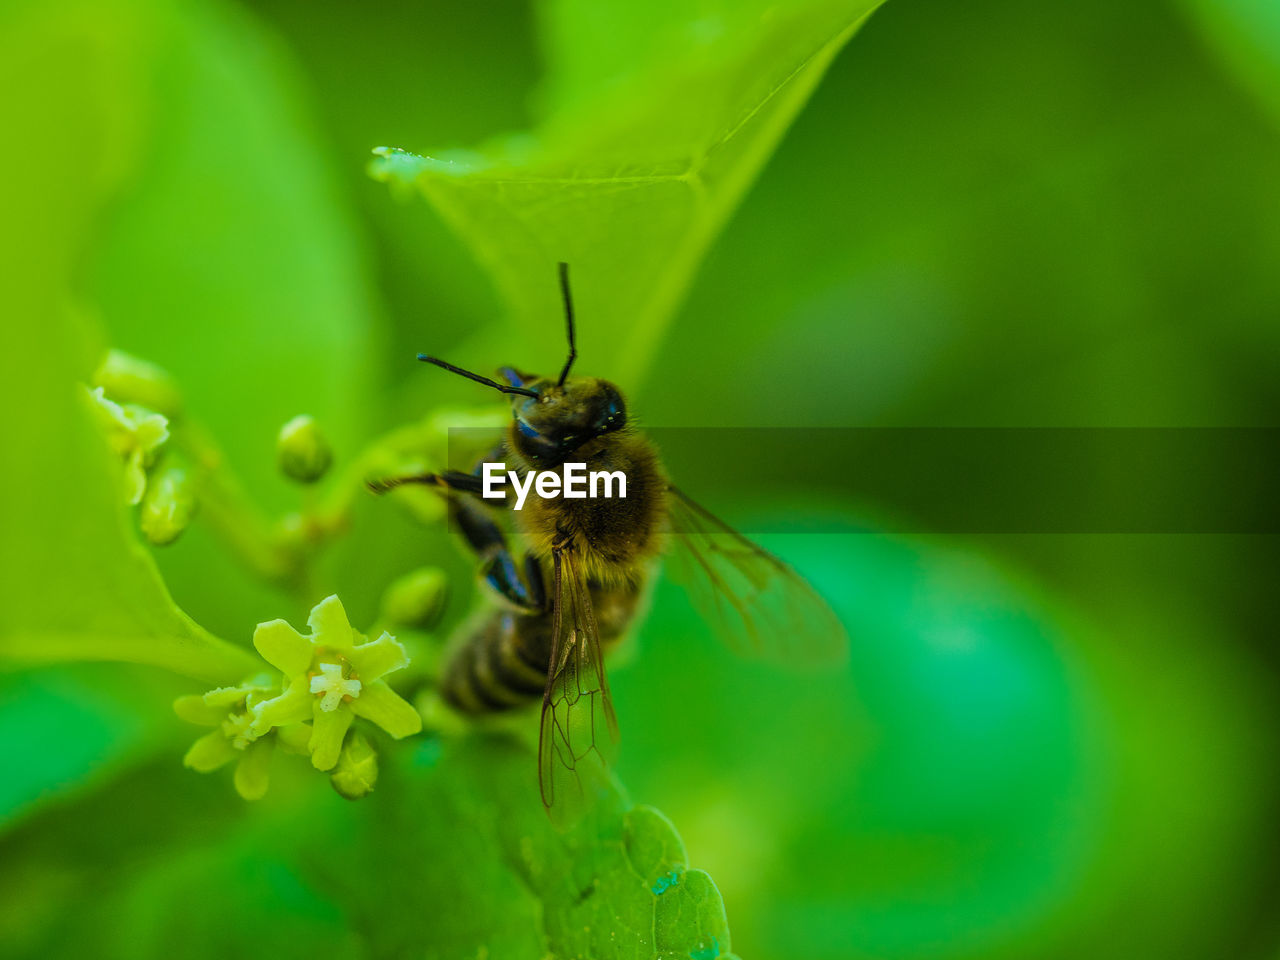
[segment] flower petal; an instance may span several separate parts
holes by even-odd
[[[99,386],[89,391],[89,395],[96,405],[96,409],[104,424],[124,429],[128,429],[131,425],[121,406],[105,397],[104,387]]]
[[[246,800],[258,800],[266,793],[268,786],[269,770],[272,753],[272,744],[270,740],[259,740],[248,747],[242,754],[234,774],[234,785],[240,796]]]
[[[344,609],[337,595],[330,595],[312,609],[308,621],[312,631],[311,639],[313,643],[344,652],[350,649],[353,643],[353,632]]]
[[[225,710],[238,705],[252,693],[270,690],[270,686],[264,678],[255,678],[255,680],[246,682],[234,687],[222,687],[207,691],[203,696],[203,700],[207,705]]]
[[[209,706],[202,695],[187,695],[178,698],[174,701],[173,708],[178,717],[187,722],[204,726],[216,727],[222,723],[227,710]]]
[[[366,683],[376,680],[388,673],[406,666],[410,662],[405,648],[388,633],[384,632],[377,640],[354,647],[347,656],[357,676]]]
[[[340,709],[329,712],[321,710],[317,704],[314,711],[314,719],[309,747],[311,751],[313,766],[321,770],[331,769],[337,762],[345,734],[353,719],[352,711],[345,709]]]
[[[308,678],[304,674],[293,681],[285,692],[279,696],[253,706],[251,712],[254,718],[250,730],[256,736],[261,736],[274,727],[281,727],[311,718],[313,699],[308,690]]]
[[[145,491],[146,481],[146,476],[143,463],[143,450],[135,449],[130,455],[125,465],[124,478],[126,501],[131,505],[135,505],[140,502]]]
[[[291,679],[306,672],[311,665],[313,650],[311,642],[296,631],[285,621],[280,619],[258,624],[253,639],[254,646],[262,657]]]
[[[294,754],[307,755],[309,751],[309,744],[312,733],[311,725],[304,723],[297,723],[276,728],[275,732],[278,743],[283,750]]]
[[[145,452],[150,452],[169,438],[168,421],[165,416],[138,408],[132,411],[136,441],[140,448]]]
[[[239,755],[225,735],[218,729],[196,740],[186,753],[183,760],[184,765],[202,773],[217,769]]]
[[[379,680],[366,684],[359,697],[348,704],[351,712],[376,724],[397,739],[421,732],[422,726],[421,717],[412,705],[397,694],[383,681]]]

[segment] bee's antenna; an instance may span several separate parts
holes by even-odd
[[[569,348],[569,354],[556,386],[563,386],[577,355],[575,334],[574,313],[568,274],[569,268],[567,263],[559,262],[559,276],[563,299],[566,319]]]
[[[419,361],[427,362],[474,381],[496,389],[505,394],[516,394],[536,398],[540,395],[528,389],[506,385],[458,367],[440,359],[419,353],[417,357]]]

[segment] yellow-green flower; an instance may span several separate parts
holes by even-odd
[[[146,487],[146,468],[154,458],[155,452],[169,437],[168,420],[163,415],[135,405],[122,406],[105,397],[103,388],[99,386],[89,392],[95,410],[106,431],[111,447],[125,460],[125,490],[127,502],[135,505],[141,500]]]
[[[271,735],[264,735],[254,731],[252,711],[254,707],[279,693],[279,684],[272,684],[267,676],[259,676],[235,687],[218,688],[204,694],[179,697],[174,704],[174,710],[181,718],[195,724],[215,728],[194,742],[183,759],[185,765],[199,772],[211,772],[235,760],[234,785],[241,796],[248,800],[260,799],[267,791],[270,760],[275,742],[294,752],[306,752],[311,730],[303,724],[280,728]]]
[[[311,720],[309,746],[314,767],[329,771],[337,763],[345,734],[357,715],[375,723],[397,739],[421,732],[421,718],[413,706],[393,691],[382,677],[409,664],[404,647],[386,632],[371,642],[351,626],[339,598],[330,595],[313,609],[308,620],[311,636],[303,636],[282,619],[258,625],[253,641],[260,655],[284,674],[286,686],[282,694],[253,704],[250,732],[259,738],[272,729]]]

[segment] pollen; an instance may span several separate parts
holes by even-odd
[[[238,750],[244,750],[258,737],[251,731],[252,717],[246,712],[231,712],[221,724],[222,733],[232,742],[233,747]]]
[[[344,676],[343,665],[322,662],[318,667],[320,672],[310,677],[310,692],[320,697],[319,709],[328,712],[334,712],[342,701],[357,699],[363,686],[359,679]]]

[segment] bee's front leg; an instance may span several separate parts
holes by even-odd
[[[409,484],[435,486],[447,493],[463,493],[483,497],[484,491],[482,468],[485,462],[501,460],[504,447],[500,444],[485,458],[478,462],[471,473],[453,470],[370,479],[366,481],[366,486],[375,494],[382,495],[397,487]],[[500,491],[501,496],[483,498],[491,506],[507,506],[510,502],[505,488]]]
[[[502,530],[489,512],[473,500],[458,498],[450,498],[451,517],[471,548],[481,560],[481,572],[485,579],[497,592],[514,605],[529,612],[541,612],[545,609],[546,595],[541,565],[531,553],[525,556],[523,578]]]
[[[461,492],[479,496],[483,494],[483,482],[481,477],[456,471],[446,471],[441,473],[427,473],[372,479],[366,481],[366,485],[373,493],[381,495],[399,486],[413,484],[437,486],[444,492]],[[505,496],[500,500],[493,501],[500,505],[505,504]]]
[[[541,565],[532,554],[526,554],[523,579],[518,575],[512,554],[504,547],[500,550],[494,551],[484,559],[481,569],[487,583],[512,604],[530,613],[543,613],[547,603]]]

